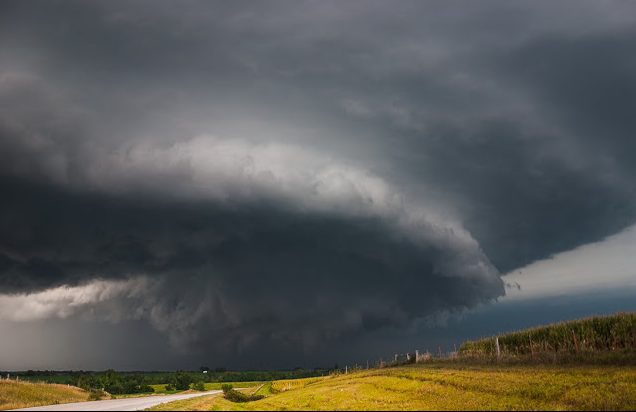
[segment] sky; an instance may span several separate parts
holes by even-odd
[[[417,350],[448,350],[470,339],[568,319],[636,310],[636,116],[636,3],[620,1],[348,1],[152,1],[34,2],[1,0],[0,9],[0,370],[51,369],[170,370],[220,366],[236,369],[275,369],[355,364]]]

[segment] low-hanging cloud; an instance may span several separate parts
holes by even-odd
[[[166,333],[177,347],[195,347],[221,341],[230,346],[265,340],[300,341],[310,346],[324,339],[369,332],[385,327],[406,327],[419,320],[444,312],[456,312],[495,299],[505,293],[498,272],[458,221],[408,200],[383,180],[367,171],[343,164],[330,157],[293,146],[201,137],[163,148],[152,147],[147,142],[98,157],[79,166],[84,174],[74,181],[54,180],[42,188],[25,175],[1,183],[10,200],[2,205],[3,215],[16,217],[2,226],[2,290],[30,295],[2,295],[3,315],[17,321],[53,316],[67,317],[83,306],[111,320],[123,319],[112,313],[128,312]],[[29,161],[49,163],[37,152]]]

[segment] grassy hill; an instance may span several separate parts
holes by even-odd
[[[4,410],[31,407],[49,405],[61,403],[83,402],[88,400],[89,393],[76,387],[56,384],[33,383],[9,380],[0,380],[0,410]]]
[[[276,381],[257,389],[259,394],[269,395],[266,399],[247,403],[233,403],[218,395],[165,404],[151,410],[476,410],[546,410],[636,410],[636,313],[619,313],[613,316],[595,317],[545,326],[498,336],[502,357],[499,363],[495,358],[495,337],[464,343],[460,349],[460,357],[455,359],[429,359],[416,364],[367,370],[350,374],[317,378]]]
[[[628,366],[596,365],[528,365],[466,364],[459,361],[445,360],[439,361],[359,372],[354,374],[334,376],[273,395],[258,401],[247,403],[232,403],[217,395],[160,405],[150,410],[476,410],[547,410],[636,410],[636,369]]]

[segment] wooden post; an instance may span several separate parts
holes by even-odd
[[[501,357],[500,348],[498,337],[496,337],[495,340],[496,348],[496,352],[497,360],[499,361]]]
[[[573,329],[574,344],[575,342],[576,353],[579,354],[579,349],[577,340],[576,335]]]
[[[345,370],[345,374],[348,374],[348,367],[346,364]]]
[[[416,363],[419,362],[419,350],[416,350],[415,353],[415,357]]]
[[[383,367],[383,361],[381,357],[380,360],[380,367]]]
[[[442,354],[441,347],[439,347],[439,356],[441,360],[442,358]]]
[[[394,363],[397,364],[398,362],[398,354],[395,354],[394,357]]]
[[[534,360],[534,353],[533,346],[532,342],[531,335],[529,335],[529,339],[531,352],[531,356]]]

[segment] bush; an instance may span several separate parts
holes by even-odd
[[[88,401],[95,401],[102,400],[105,395],[104,391],[103,391],[100,389],[92,389],[88,397]]]
[[[233,390],[233,386],[230,384],[223,384],[221,387],[224,393],[226,393],[232,390]]]
[[[253,395],[249,396],[242,393],[236,391],[230,388],[226,392],[224,388],[224,397],[231,402],[240,403],[255,401],[260,400],[266,397],[262,395]],[[232,385],[227,385],[230,386]]]
[[[173,384],[176,388],[178,390],[186,390],[190,389],[190,384],[193,383],[193,379],[191,375],[185,372],[181,371],[177,372],[173,379]]]
[[[176,391],[176,389],[174,385],[170,383],[165,386],[165,391],[169,392]]]
[[[205,385],[204,381],[199,381],[194,385],[194,389],[200,391],[205,391]]]

